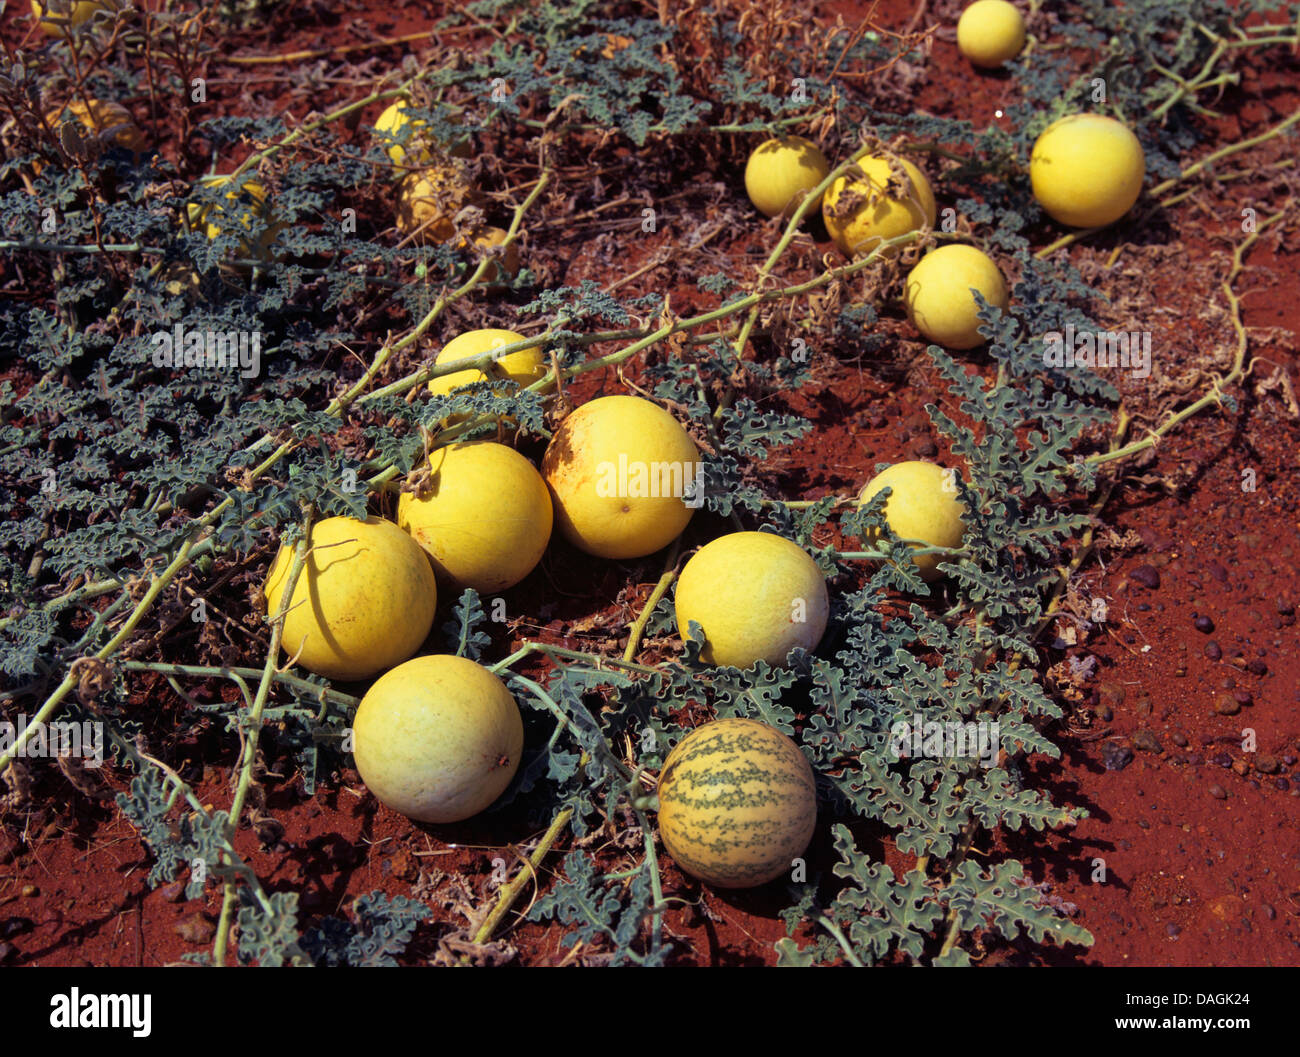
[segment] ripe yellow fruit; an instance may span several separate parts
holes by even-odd
[[[396,165],[411,168],[430,165],[435,159],[425,130],[428,123],[420,119],[413,119],[405,113],[409,103],[400,98],[385,109],[375,123],[375,130],[387,139],[386,153]],[[467,157],[470,153],[468,136],[452,145],[448,153],[455,157]]]
[[[858,162],[863,176],[842,176],[833,181],[823,198],[822,209],[826,227],[839,249],[847,256],[870,253],[881,242],[935,223],[937,214],[935,199],[930,184],[922,172],[908,160],[900,159],[898,163],[907,176],[907,187],[894,175],[890,161],[884,157],[868,156]],[[899,246],[884,250],[884,256],[896,256]]]
[[[795,542],[768,532],[729,533],[703,546],[684,566],[677,586],[675,608],[680,636],[686,641],[692,619],[700,624],[707,641],[700,658],[708,663],[745,669],[761,659],[772,665],[783,665],[791,649],[798,646],[812,652],[824,634],[830,610],[825,578],[813,559]]]
[[[1026,35],[1024,21],[1018,9],[1006,0],[975,0],[962,13],[957,24],[957,41],[960,52],[975,65],[988,68],[995,68],[1018,55],[1024,46]]]
[[[416,542],[393,523],[373,516],[363,521],[348,517],[333,517],[311,526],[311,549],[297,582],[281,638],[285,652],[308,670],[331,679],[357,681],[406,660],[422,645],[432,626],[437,598],[434,576],[429,561]],[[292,563],[294,548],[282,546],[269,572],[264,592],[271,618],[278,613]]]
[[[603,558],[624,559],[645,556],[665,547],[685,528],[695,510],[683,501],[691,482],[701,486],[698,449],[684,428],[664,408],[639,397],[618,395],[591,400],[571,413],[556,431],[542,461],[543,473],[554,495],[556,517],[563,535],[576,548]]]
[[[466,819],[488,808],[507,787],[518,769],[524,741],[523,726],[517,703],[503,682],[494,674],[470,659],[451,655],[419,656],[385,673],[371,687],[359,704],[353,723],[353,752],[357,768],[368,789],[385,805],[415,820],[430,823],[451,823]]]
[[[452,166],[442,166],[424,169],[407,176],[399,186],[397,209],[397,225],[404,234],[428,242],[445,242],[455,234],[454,216],[475,199],[472,190],[462,171]]]
[[[239,242],[239,255],[243,257],[266,258],[281,226],[275,223],[268,223],[255,245],[251,238],[257,220],[268,216],[267,192],[261,183],[249,180],[244,183],[241,189],[232,189],[223,196],[231,205],[220,204],[215,207],[191,201],[186,208],[190,228],[202,231],[209,240],[214,240],[227,231],[235,235],[246,234]],[[231,183],[232,177],[228,175],[204,177],[201,183],[218,188]]]
[[[950,244],[931,251],[912,269],[906,281],[905,301],[909,317],[916,328],[930,341],[954,349],[970,349],[985,341],[979,332],[978,304],[970,291],[974,287],[991,304],[1005,310],[1010,302],[1007,286],[996,264],[984,253],[973,246]]]
[[[144,152],[147,145],[144,135],[135,123],[129,111],[117,102],[91,99],[88,103],[78,99],[47,111],[45,115],[46,123],[57,132],[63,123],[66,117],[75,121],[83,133],[96,137],[104,137],[109,144],[138,154]]]
[[[552,530],[553,512],[548,488],[530,461],[507,445],[483,441],[451,444],[430,454],[431,490],[421,498],[405,492],[398,498],[397,525],[413,537],[431,558],[437,578],[459,590],[470,586],[483,595],[511,588],[530,573],[544,554]]]
[[[1139,198],[1145,174],[1145,160],[1140,141],[1127,126],[1109,117],[1085,113],[1068,116],[1053,123],[1038,138],[1031,154],[1030,173],[1034,197],[1048,214],[1064,225],[1087,228],[1105,226],[1123,217]]]
[[[764,142],[750,154],[744,176],[746,190],[751,201],[768,218],[791,213],[798,207],[804,196],[820,183],[830,171],[828,163],[822,152],[809,140],[795,135]],[[820,198],[810,206],[810,211],[818,208]]]
[[[859,505],[864,505],[886,487],[892,489],[883,511],[886,523],[901,540],[916,541],[912,546],[931,546],[953,548],[960,546],[965,530],[963,518],[965,507],[958,497],[951,471],[927,461],[904,461],[886,468],[869,481],[860,494]],[[940,579],[943,574],[937,567],[944,556],[935,554],[913,555],[923,580],[930,581]],[[873,531],[867,535],[870,542],[879,535]]]
[[[47,35],[57,37],[66,37],[68,28],[80,26],[87,21],[99,10],[115,11],[118,6],[108,0],[78,0],[67,5],[67,14],[62,13],[58,10],[46,10],[53,5],[44,5],[35,0],[31,0],[31,9],[34,18],[39,20],[40,29]]]
[[[490,289],[503,284],[518,275],[520,264],[519,243],[517,239],[507,247],[502,254],[496,257],[485,272],[483,281],[486,288]],[[472,243],[476,250],[473,257],[492,256],[490,251],[504,243],[508,234],[506,230],[493,226],[481,228],[472,238]],[[467,240],[462,239],[459,245],[461,249],[468,249]],[[476,260],[471,269],[471,273],[477,266]]]
[[[457,388],[494,378],[507,378],[523,388],[544,377],[547,369],[544,355],[540,348],[534,347],[505,355],[488,367],[488,371],[473,369],[458,371],[432,379],[428,384],[428,390],[435,395],[448,395]],[[497,348],[525,340],[525,336],[510,330],[487,328],[465,332],[452,339],[436,357],[435,363],[448,363],[489,352]],[[464,419],[464,415],[451,415],[449,421],[454,422]],[[506,424],[512,427],[513,421],[507,417]]]
[[[803,854],[815,830],[817,806],[815,777],[805,755],[789,737],[766,724],[745,718],[726,718],[701,725],[683,738],[667,757],[659,780],[657,794],[659,802],[658,825],[666,850],[681,869],[717,888],[755,888],[791,870],[795,859]]]

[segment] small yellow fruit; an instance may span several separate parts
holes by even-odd
[[[357,681],[406,660],[422,645],[433,623],[437,597],[434,576],[428,559],[412,538],[391,522],[371,516],[364,521],[348,517],[332,517],[316,523],[310,532],[311,549],[298,579],[282,634],[282,648],[308,670],[331,679]],[[293,547],[282,546],[269,572],[264,592],[272,619],[278,612],[293,560]]]
[[[812,652],[825,632],[829,613],[829,599],[824,575],[810,556],[793,541],[771,533],[750,531],[727,534],[705,545],[685,564],[678,582],[675,605],[679,634],[686,641],[692,619],[700,624],[707,641],[700,658],[710,664],[747,668],[760,659],[772,665],[783,665],[791,649],[798,646]]]
[[[389,142],[384,151],[397,166],[412,168],[430,165],[434,160],[429,138],[423,130],[427,128],[427,122],[421,119],[412,119],[405,112],[408,106],[407,100],[399,99],[385,109],[375,123],[375,130]],[[464,137],[452,146],[448,153],[455,157],[466,157],[470,154],[468,137]]]
[[[793,869],[793,861],[804,853],[815,829],[817,808],[815,777],[805,755],[789,737],[766,724],[745,718],[726,718],[701,725],[683,738],[666,759],[657,787],[659,833],[670,856],[682,870],[714,886],[729,889],[757,887]]]
[[[428,390],[435,395],[448,395],[457,388],[494,378],[506,378],[523,388],[546,376],[546,364],[544,355],[540,348],[534,347],[505,355],[490,365],[487,372],[476,369],[458,371],[432,379],[428,384]],[[452,339],[436,357],[435,363],[448,363],[482,354],[503,346],[526,340],[524,335],[508,330],[488,328],[465,332]],[[448,420],[452,422],[463,420],[466,415],[454,415]],[[506,418],[506,425],[513,425],[512,419]]]
[[[554,495],[556,516],[562,533],[573,546],[599,557],[623,559],[646,556],[668,545],[686,526],[695,510],[682,501],[690,486],[700,487],[699,451],[686,430],[666,410],[643,398],[619,395],[595,399],[574,410],[557,429],[543,459],[543,473]]]
[[[430,557],[438,578],[459,590],[470,587],[485,595],[514,586],[534,569],[546,548],[552,528],[553,510],[547,486],[530,461],[507,445],[485,441],[451,444],[430,454],[431,490],[422,497],[403,492],[398,501],[397,525],[415,539]]]
[[[839,249],[847,256],[870,253],[879,243],[918,229],[925,225],[933,226],[937,216],[935,199],[930,184],[922,172],[908,160],[900,159],[898,163],[907,176],[907,186],[900,186],[901,182],[893,173],[890,161],[884,157],[868,156],[857,162],[863,176],[841,176],[831,183],[823,200],[822,207],[826,227]],[[883,255],[891,257],[897,254],[899,247],[885,249]]]
[[[518,275],[520,264],[519,243],[516,238],[501,254],[496,256],[486,270],[483,279],[484,286],[489,289],[500,286]],[[505,242],[508,234],[504,229],[488,225],[472,237],[472,245],[478,250],[474,254],[475,260],[471,267],[471,273],[477,266],[477,258],[484,256],[493,257],[492,250]],[[462,239],[458,246],[462,249],[470,249],[466,239]]]
[[[371,687],[359,704],[353,723],[354,760],[365,786],[385,805],[415,820],[430,823],[450,823],[464,820],[486,809],[503,793],[517,771],[523,749],[523,726],[517,703],[503,682],[493,673],[470,659],[451,655],[419,656],[385,673]]]
[[[268,224],[255,245],[251,239],[252,230],[259,219],[267,216],[267,192],[259,182],[245,181],[241,189],[231,189],[223,198],[233,204],[228,206],[223,203],[214,206],[193,202],[187,204],[187,218],[191,229],[202,231],[209,240],[214,240],[227,231],[233,234],[246,234],[250,237],[239,240],[239,253],[240,257],[266,258],[281,226],[275,223]],[[217,188],[230,184],[233,178],[228,175],[205,177],[200,183]]]
[[[746,189],[751,201],[767,217],[792,214],[806,195],[824,179],[830,171],[827,160],[815,144],[797,135],[778,139],[770,139],[756,148],[749,157],[744,176]],[[820,197],[810,207],[810,211],[818,208]]]
[[[39,20],[40,29],[47,35],[55,37],[63,37],[67,35],[68,28],[80,26],[87,21],[99,10],[113,11],[117,9],[116,4],[105,0],[80,0],[64,5],[44,5],[35,0],[30,0],[33,17]],[[67,9],[65,14],[60,8]]]
[[[64,115],[75,121],[82,131],[96,137],[104,137],[112,145],[139,154],[145,151],[147,144],[143,133],[136,125],[129,111],[117,102],[91,99],[88,103],[81,100],[74,100],[61,107],[52,108],[45,115],[46,123],[57,132],[64,121]]]
[[[455,234],[454,216],[473,200],[474,196],[468,181],[458,168],[450,166],[423,169],[406,177],[399,186],[397,210],[397,225],[404,234],[426,242],[445,242]]]
[[[966,245],[950,244],[938,248],[927,254],[910,272],[905,286],[905,301],[909,317],[916,328],[930,341],[954,349],[970,349],[985,341],[979,332],[978,305],[970,290],[976,288],[989,303],[1005,310],[1010,302],[1007,286],[996,264],[980,250]]]
[[[1017,56],[1024,46],[1026,35],[1024,21],[1018,9],[1006,0],[975,0],[962,13],[957,24],[957,41],[960,52],[976,66],[994,68]]]
[[[859,505],[864,505],[885,487],[892,489],[883,511],[886,522],[894,533],[903,540],[916,541],[912,546],[959,547],[966,529],[963,520],[965,506],[959,499],[950,471],[936,464],[923,461],[904,461],[886,468],[869,481],[860,494]],[[944,556],[935,554],[913,555],[923,580],[930,581],[940,579],[943,574],[937,567]],[[879,534],[873,531],[867,535],[872,542]]]
[[[1145,174],[1145,160],[1140,141],[1126,125],[1103,115],[1085,113],[1068,116],[1053,123],[1038,138],[1031,154],[1030,173],[1034,197],[1048,214],[1064,225],[1087,228],[1105,226],[1123,217],[1139,198]]]

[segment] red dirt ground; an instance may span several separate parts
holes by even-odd
[[[1282,390],[1256,392],[1250,385],[1238,413],[1206,412],[1160,443],[1153,459],[1117,489],[1102,517],[1112,530],[1078,577],[1078,591],[1109,603],[1104,636],[1050,653],[1050,663],[1096,656],[1096,675],[1063,693],[1071,723],[1054,731],[1063,759],[1033,761],[1034,784],[1092,815],[1070,832],[1014,836],[1007,844],[1097,938],[1092,950],[989,949],[984,963],[1197,965],[1300,964],[1300,650],[1296,650],[1296,563],[1300,556],[1300,425]],[[201,905],[185,902],[176,887],[147,890],[148,857],[132,827],[109,805],[92,806],[57,776],[43,773],[34,799],[52,806],[0,834],[0,949],[9,965],[157,965],[209,947],[220,899],[215,885]],[[417,826],[376,803],[348,770],[307,800],[290,777],[267,779],[269,813],[285,827],[279,843],[264,850],[246,828],[236,842],[270,889],[300,890],[308,915],[333,913],[372,888],[426,899],[441,927],[422,929],[405,960],[416,963],[453,954],[468,911],[486,903],[496,858],[540,835],[516,809],[453,827]],[[788,406],[818,420],[817,446],[793,451],[776,468],[793,498],[848,491],[862,482],[876,462],[925,452],[934,440],[922,409],[937,387],[916,360],[923,346],[894,307],[883,324],[896,339],[883,362],[831,361],[821,394],[794,393]],[[1116,279],[1168,314],[1170,334],[1164,367],[1217,345],[1219,369],[1229,361],[1218,277],[1226,271],[1239,204],[1209,187],[1181,205],[1159,232],[1126,230],[1067,250],[1087,276],[1102,268],[1114,247],[1124,244]],[[530,637],[613,650],[659,574],[658,557],[634,566],[597,565],[557,544],[541,569],[510,595],[510,612],[527,614],[494,648]],[[667,916],[669,931],[690,938],[693,961],[705,964],[770,964],[782,928],[771,893],[708,894],[665,863],[665,891],[692,904]],[[1293,240],[1263,240],[1251,252],[1240,289],[1260,381],[1277,367],[1295,384],[1300,282]],[[985,124],[1011,89],[1002,77],[973,74],[941,31],[915,104],[920,108]],[[353,3],[348,18],[237,40],[236,52],[262,54],[356,42],[352,27],[379,12],[368,31],[396,36],[428,23],[378,3]],[[1298,106],[1295,59],[1257,72],[1221,103],[1224,138],[1249,136]],[[576,227],[556,235],[567,270],[551,281],[613,280],[672,244],[671,228],[629,250]],[[174,762],[207,803],[228,804],[232,744],[211,731],[175,746]],[[485,958],[551,965],[570,959],[558,927],[513,927]],[[214,80],[220,106],[302,107],[256,75],[231,69],[229,84]],[[669,288],[678,313],[692,304],[694,280],[668,267],[627,285],[625,294]],[[179,710],[164,681],[139,678],[139,706],[172,716]],[[898,870],[909,865],[880,834],[859,825],[859,839]],[[877,20],[898,28],[910,21],[914,5],[897,0],[878,7]],[[827,870],[833,857],[824,830],[810,852],[811,866]],[[719,249],[756,255],[763,240],[725,237]],[[582,397],[619,382],[607,371],[574,387]],[[1134,755],[1120,771],[1102,765],[1118,748]],[[30,23],[10,17],[2,31],[13,42]],[[1256,471],[1256,491],[1241,491],[1243,469]],[[1215,710],[1224,695],[1240,708],[1231,716]],[[1253,730],[1258,752],[1241,751],[1245,732]],[[731,178],[728,193],[743,208],[743,189]],[[374,61],[396,63],[399,51],[374,52]],[[1196,615],[1212,618],[1213,632],[1196,630]],[[712,527],[698,522],[690,532],[699,543]]]

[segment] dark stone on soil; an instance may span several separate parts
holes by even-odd
[[[1277,610],[1279,614],[1286,615],[1294,615],[1296,608],[1295,603],[1280,597],[1277,600]]]
[[[1199,631],[1205,634],[1211,634],[1215,629],[1215,625],[1213,620],[1209,616],[1199,615],[1194,618],[1193,623],[1194,627]]]
[[[1220,694],[1216,696],[1214,706],[1215,712],[1221,715],[1234,715],[1241,711],[1241,704],[1237,701],[1236,697],[1230,694]]]
[[[1274,780],[1274,787],[1278,790],[1284,792],[1290,790],[1290,783],[1287,778],[1280,777]]]
[[[185,941],[192,944],[205,945],[211,942],[215,934],[215,926],[201,912],[196,912],[180,922],[174,927],[174,931]]]
[[[1136,732],[1132,739],[1134,747],[1143,751],[1158,754],[1164,751],[1163,747],[1156,736],[1151,731],[1143,729]]]
[[[6,942],[0,942],[0,964],[7,963],[17,952],[16,948],[12,945]]]
[[[1148,589],[1155,589],[1160,586],[1161,580],[1159,572],[1151,564],[1142,564],[1130,572],[1130,578]]]
[[[1268,668],[1265,662],[1257,658],[1250,661],[1246,666],[1248,671],[1257,676],[1262,676],[1268,673]]]
[[[1104,722],[1111,722],[1113,718],[1113,711],[1109,706],[1103,705],[1099,708],[1098,717]]]
[[[1279,762],[1276,757],[1266,754],[1258,756],[1255,762],[1255,769],[1261,773],[1266,775],[1276,773],[1280,767]]]
[[[1221,800],[1227,799],[1228,795],[1227,791],[1222,786],[1215,784],[1210,787],[1208,791],[1211,796],[1216,799]]]
[[[1212,762],[1220,767],[1227,768],[1231,767],[1233,761],[1231,756],[1224,752],[1216,754],[1212,759]]]
[[[1120,771],[1133,762],[1134,754],[1131,746],[1125,739],[1113,739],[1103,743],[1101,750],[1101,760],[1107,770]]]
[[[1228,576],[1227,570],[1218,561],[1210,560],[1206,566],[1206,571],[1217,581],[1221,583],[1226,583]]]
[[[1237,690],[1232,693],[1234,698],[1241,706],[1250,706],[1253,702],[1253,697],[1249,691],[1243,690]]]
[[[1219,661],[1222,657],[1222,649],[1216,640],[1211,640],[1203,647],[1203,652],[1206,657],[1213,661]]]
[[[1182,930],[1176,923],[1167,923],[1166,930],[1169,937],[1175,939],[1179,936]]]
[[[938,453],[938,449],[933,439],[928,436],[919,436],[912,442],[911,447],[914,454],[921,457],[933,457]]]
[[[1188,746],[1188,739],[1182,732],[1174,732],[1170,737],[1172,742],[1180,748]]]

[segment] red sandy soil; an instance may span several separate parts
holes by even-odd
[[[1105,634],[1048,654],[1049,664],[1096,657],[1095,675],[1060,692],[1070,720],[1053,731],[1063,758],[1031,761],[1032,784],[1091,815],[1070,832],[1016,834],[1004,842],[1097,939],[1091,951],[1000,944],[985,952],[984,963],[1243,965],[1300,964],[1300,650],[1296,650],[1296,562],[1300,557],[1300,425],[1282,390],[1260,391],[1250,384],[1238,412],[1209,411],[1174,433],[1114,494],[1101,519],[1111,528],[1075,583],[1080,595],[1107,599]],[[150,860],[133,829],[108,802],[95,805],[45,768],[33,800],[50,806],[0,833],[0,953],[9,965],[158,965],[209,948],[221,897],[213,884],[202,902],[185,902],[179,884],[151,891],[145,882]],[[434,908],[437,925],[422,927],[405,960],[415,964],[462,950],[467,911],[488,902],[498,856],[516,868],[516,852],[542,832],[518,807],[455,827],[418,826],[376,803],[351,770],[328,780],[312,799],[272,760],[266,810],[285,830],[270,849],[245,828],[235,841],[269,889],[300,891],[306,916],[341,913],[352,898],[375,889],[423,898]],[[771,470],[792,498],[851,491],[883,460],[947,454],[922,410],[938,389],[915,335],[893,306],[884,320],[892,342],[879,361],[827,358],[821,391],[790,394],[787,406],[817,421],[816,443],[783,454]],[[1215,351],[1213,367],[1225,370],[1230,338],[1218,282],[1226,270],[1240,206],[1209,185],[1157,226],[1126,228],[1067,251],[1091,278],[1121,245],[1114,287],[1161,309],[1170,335],[1156,352],[1157,371]],[[493,646],[501,654],[526,637],[612,651],[660,573],[658,556],[637,564],[596,564],[558,544],[531,578],[508,595],[510,612],[528,614]],[[664,863],[666,893],[691,903],[667,915],[666,928],[690,941],[683,961],[720,965],[772,963],[772,943],[784,934],[777,893],[709,893]],[[1300,273],[1292,244],[1263,238],[1239,283],[1260,381],[1278,368],[1295,384]],[[192,731],[168,744],[171,760],[206,802],[226,806],[235,747],[221,734],[170,719],[185,714],[162,679],[139,678],[137,705],[159,713],[159,727]],[[1013,89],[1003,77],[976,74],[958,57],[950,32],[937,34],[917,108],[985,124]],[[613,281],[674,244],[671,226],[631,248],[587,226],[534,234],[557,241],[549,282]],[[357,25],[384,36],[413,32],[428,22],[380,3],[352,3],[343,18],[234,38],[231,52],[264,54],[357,42]],[[1254,134],[1299,105],[1294,62],[1252,71],[1239,91],[1221,101],[1223,141]],[[559,927],[521,924],[479,958],[551,965],[571,958]],[[230,69],[228,82],[213,80],[217,105],[239,113],[304,109],[257,73]],[[625,286],[623,294],[670,290],[677,313],[691,307],[695,280],[669,265]],[[881,831],[859,823],[858,842],[899,870],[910,865]],[[756,256],[766,237],[737,237],[734,227],[718,240],[719,252]],[[585,376],[573,391],[579,399],[620,384],[609,372]],[[895,0],[876,9],[879,22],[901,28],[914,6]],[[828,870],[834,858],[824,829],[809,852],[812,869]],[[724,188],[737,215],[748,215],[738,178]],[[10,17],[2,32],[20,40],[30,23]],[[705,540],[715,527],[698,518],[688,543]],[[1242,492],[1242,469],[1255,470],[1257,490]],[[625,852],[610,846],[601,854],[615,870]],[[1248,158],[1253,164],[1280,156],[1276,145]],[[395,65],[398,48],[366,60]],[[1224,696],[1239,706],[1234,715],[1215,711]],[[1131,763],[1113,771],[1103,763],[1132,753]],[[1214,621],[1210,633],[1193,626],[1198,614]],[[1258,751],[1241,751],[1248,730]]]

